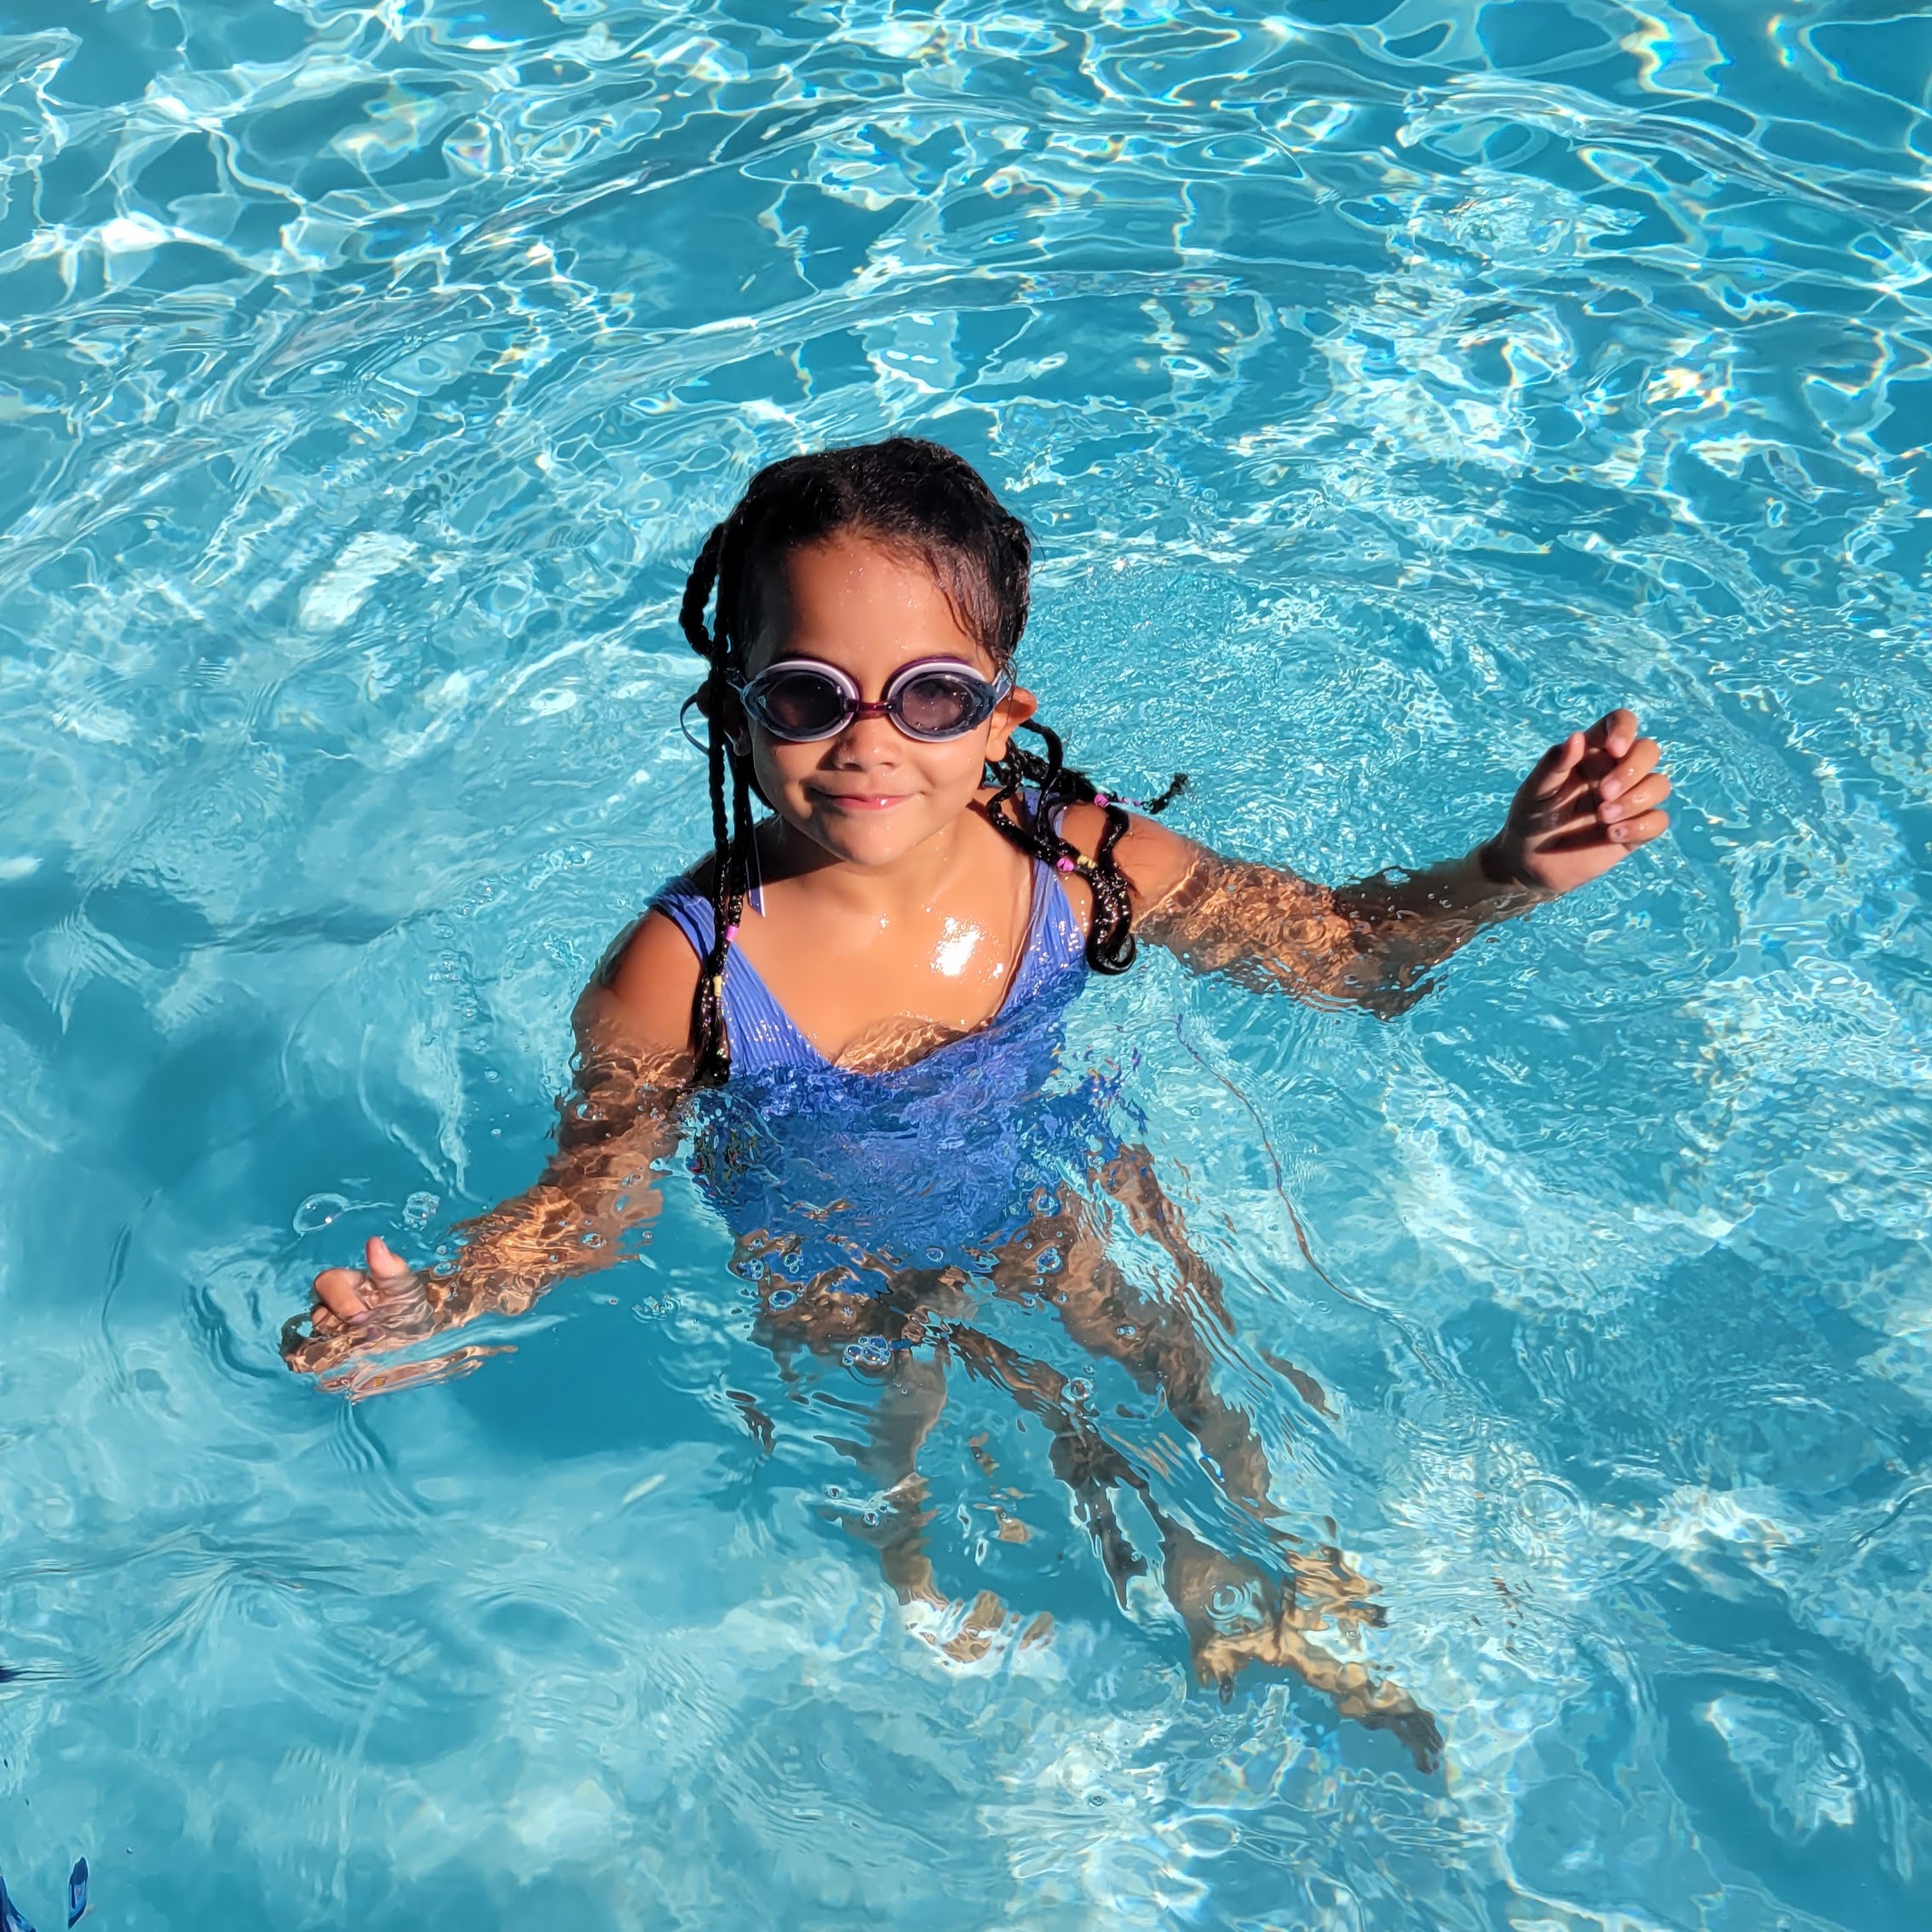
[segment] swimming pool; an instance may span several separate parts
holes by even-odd
[[[129,1927],[1909,1927],[1932,1907],[1932,1381],[1929,1175],[1928,167],[1932,25],[1906,5],[1297,3],[609,7],[587,0],[92,8],[14,0],[0,45],[0,681],[1,1666],[0,1872],[41,1926],[84,1852],[101,1923]],[[1282,1509],[1346,1548],[1389,1612],[1365,1652],[1442,1717],[1440,1776],[1284,1680],[1204,1693],[1151,1585],[1118,1607],[1031,1425],[964,1381],[925,1458],[941,1578],[1055,1619],[1051,1641],[951,1669],[906,1626],[845,1519],[871,1505],[832,1440],[860,1389],[836,1366],[782,1380],[687,1177],[638,1262],[552,1295],[474,1377],[349,1407],[287,1375],[275,1339],[313,1270],[378,1231],[415,1251],[532,1174],[566,1067],[570,999],[617,928],[705,839],[702,771],[674,723],[696,671],[672,619],[690,554],[759,461],[902,428],[968,454],[1034,527],[1044,559],[1024,664],[1082,761],[1130,791],[1193,772],[1181,829],[1331,878],[1460,850],[1554,731],[1627,698],[1667,742],[1679,787],[1670,844],[1460,958],[1400,1021],[1315,1013],[1147,963],[1075,1009],[1069,1057],[1107,1070],[1226,1289],[1245,1341],[1225,1377],[1274,1451]],[[1159,1414],[1118,1425],[1186,1491],[1187,1440]]]

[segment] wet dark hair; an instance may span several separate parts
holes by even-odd
[[[790,457],[757,472],[735,509],[707,536],[686,585],[679,620],[687,641],[710,665],[703,708],[710,720],[709,770],[713,837],[713,945],[702,963],[693,1012],[694,1084],[721,1084],[728,1076],[729,1054],[722,999],[724,963],[746,901],[753,832],[750,760],[728,748],[722,727],[732,678],[742,672],[755,622],[760,575],[787,551],[849,531],[917,556],[945,590],[963,626],[1002,669],[1010,663],[1028,617],[1031,544],[1025,526],[1009,514],[966,460],[929,440],[895,437],[873,444]],[[1104,975],[1124,972],[1136,956],[1128,888],[1113,854],[1130,823],[1127,814],[1065,762],[1061,739],[1049,728],[1029,722],[1044,755],[1012,745],[989,769],[998,788],[987,808],[993,825],[1017,847],[1063,871],[1078,870],[1093,889],[1093,912],[1084,952],[1090,968]],[[1107,822],[1091,860],[1057,833],[1057,808],[1079,801],[1102,804]],[[1165,792],[1142,808],[1161,811],[1187,784],[1178,773]],[[716,608],[709,631],[704,618],[715,590]],[[1029,786],[1038,795],[1030,804],[1021,795]]]

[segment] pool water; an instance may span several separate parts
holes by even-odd
[[[1335,1928],[1904,1929],[1932,1919],[1932,1274],[1928,1269],[1932,466],[1932,22],[1907,0],[1457,5],[1446,0],[844,4],[11,0],[0,20],[0,1872],[43,1928],[84,1853],[100,1923],[122,1928]],[[1678,788],[1669,844],[1459,957],[1400,1020],[1318,1012],[1147,960],[1074,1007],[1063,1064],[1107,1078],[1114,1128],[1145,1145],[1235,1319],[1216,1381],[1269,1447],[1281,1521],[1373,1579],[1386,1625],[1318,1639],[1403,1684],[1443,1725],[1439,1773],[1279,1675],[1205,1690],[1151,1572],[1117,1600],[1033,1419],[963,1374],[923,1457],[939,1581],[1053,1628],[960,1667],[900,1612],[854,1519],[878,1504],[842,1452],[877,1383],[864,1366],[768,1354],[722,1228],[681,1168],[636,1258],[551,1294],[472,1377],[351,1405],[288,1374],[276,1345],[312,1274],[378,1232],[417,1256],[536,1172],[567,1073],[573,994],[655,884],[708,842],[702,769],[675,726],[695,674],[674,610],[700,538],[763,460],[905,429],[967,454],[1037,532],[1041,562],[1024,669],[1083,764],[1130,792],[1192,772],[1181,830],[1329,879],[1464,850],[1550,738],[1627,700],[1665,743]],[[1237,1536],[1185,1430],[1037,1309],[998,1307],[1002,1335],[1076,1377],[1162,1508]],[[1163,1292],[1159,1251],[1122,1229],[1120,1265]]]

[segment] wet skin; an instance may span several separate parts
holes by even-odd
[[[735,706],[716,723],[748,757],[773,812],[757,833],[763,910],[746,908],[738,945],[806,1036],[830,1061],[863,1070],[906,1064],[986,1024],[1003,1002],[1026,932],[1032,864],[989,822],[984,772],[1036,704],[1022,687],[978,730],[949,744],[923,745],[873,716],[819,744],[786,745],[753,727]],[[1398,1012],[1426,991],[1428,972],[1479,931],[1597,877],[1667,827],[1659,749],[1620,709],[1550,747],[1518,790],[1502,829],[1464,857],[1418,875],[1332,888],[1211,852],[1139,817],[1116,848],[1141,933],[1195,967],[1314,1000]],[[496,1349],[469,1344],[396,1364],[382,1357],[488,1313],[520,1313],[556,1280],[619,1259],[622,1238],[657,1210],[651,1167],[676,1147],[678,1100],[690,1067],[697,958],[669,918],[652,913],[578,1007],[579,1084],[543,1181],[471,1224],[461,1267],[451,1278],[418,1274],[381,1241],[370,1242],[364,1268],[323,1270],[309,1317],[284,1337],[289,1365],[357,1397],[468,1371]],[[876,1297],[818,1282],[781,1319],[767,1305],[760,1331],[775,1348],[840,1349],[864,1333],[895,1342],[930,1324],[929,1344],[890,1352],[875,1423],[854,1453],[906,1502],[878,1539],[889,1577],[908,1599],[936,1596],[918,1535],[917,1448],[942,1408],[948,1360],[1003,1388],[1052,1430],[1055,1459],[1118,1589],[1134,1557],[1112,1519],[1112,1491],[1147,1483],[1080,1425],[1055,1373],[973,1329],[956,1283],[912,1273]],[[1000,1253],[995,1292],[1038,1291],[1028,1255],[1050,1243],[1071,1258],[1054,1295],[1068,1333],[1164,1395],[1218,1469],[1229,1502],[1268,1521],[1268,1470],[1247,1417],[1214,1395],[1200,1321],[1225,1322],[1218,1293],[1142,1157],[1101,1176],[1099,1191],[1162,1233],[1182,1286],[1159,1303],[1131,1296],[1092,1211],[1044,1219]],[[1376,1619],[1365,1585],[1332,1550],[1312,1558],[1284,1540],[1281,1573],[1272,1577],[1213,1550],[1159,1513],[1164,1587],[1184,1619],[1202,1674],[1225,1683],[1246,1662],[1279,1664],[1329,1691],[1348,1715],[1399,1731],[1420,1763],[1434,1761],[1440,1735],[1412,1701],[1305,1641],[1309,1629]],[[837,665],[875,702],[900,667],[921,658],[957,657],[991,676],[997,668],[918,559],[848,533],[791,552],[760,582],[745,675],[787,655]],[[1064,835],[1090,856],[1104,822],[1095,807],[1068,811]],[[998,1628],[983,1598],[961,1632],[969,1648]],[[1062,881],[1083,923],[1090,894],[1077,874]]]

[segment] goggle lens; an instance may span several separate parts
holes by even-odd
[[[780,670],[758,680],[756,709],[761,721],[774,735],[807,739],[831,735],[843,726],[852,705],[847,693],[836,682],[814,670]]]
[[[991,709],[986,683],[954,672],[936,669],[922,672],[897,688],[892,710],[894,722],[915,737],[945,738],[960,735],[978,725]]]

